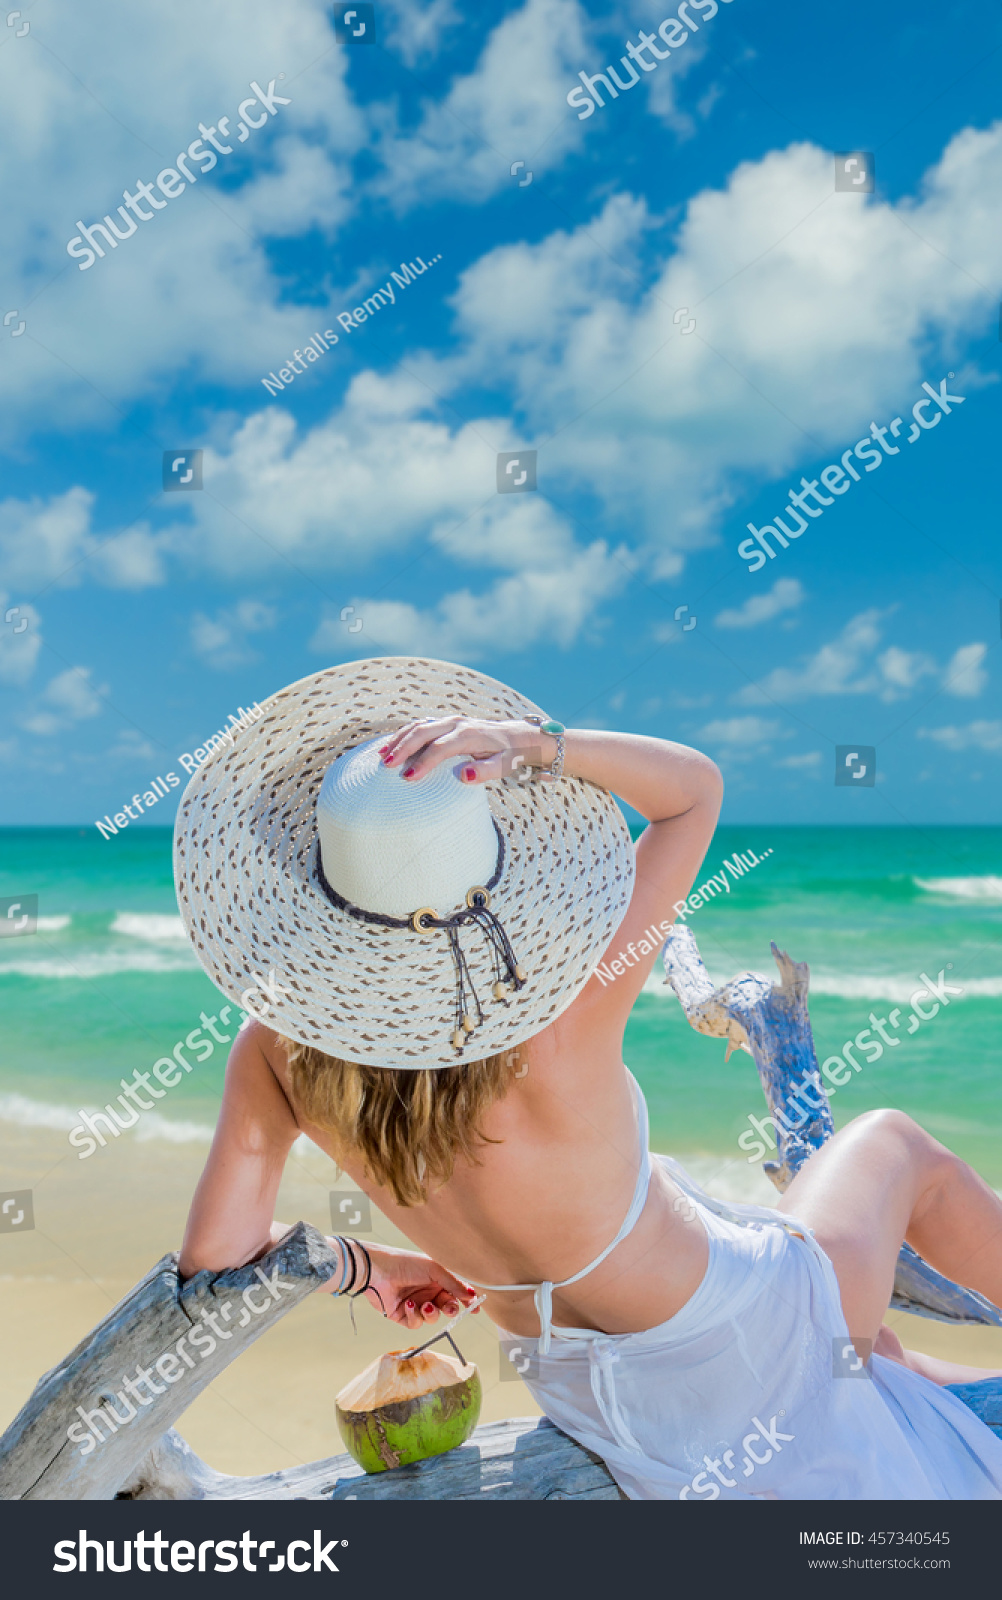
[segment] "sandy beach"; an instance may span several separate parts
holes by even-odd
[[[0,1153],[6,1189],[32,1188],[36,1222],[33,1232],[0,1235],[0,1291],[4,1308],[4,1359],[0,1373],[0,1426],[6,1427],[43,1373],[59,1362],[161,1255],[178,1247],[190,1198],[204,1159],[204,1146],[122,1142],[81,1163],[60,1132],[36,1129],[6,1130]],[[340,1387],[380,1352],[407,1343],[370,1308],[356,1307],[357,1335],[352,1331],[347,1304],[316,1296],[285,1317],[193,1403],[177,1426],[195,1450],[217,1470],[246,1476],[342,1453],[332,1402]],[[888,1319],[907,1347],[973,1365],[1002,1367],[1002,1330],[954,1327],[893,1312]],[[302,1219],[330,1232],[329,1191],[337,1186],[337,1168],[317,1150],[296,1148],[287,1168],[277,1214],[290,1223]],[[481,1368],[485,1394],[482,1421],[539,1413],[517,1376],[500,1381],[497,1334],[483,1315],[465,1322],[461,1347]],[[406,1243],[382,1218],[374,1218],[374,1237]]]

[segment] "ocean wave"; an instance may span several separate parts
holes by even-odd
[[[173,1121],[155,1112],[143,1116],[136,1127],[136,1137],[139,1142],[197,1143],[210,1144],[215,1132],[213,1126],[189,1121]]]
[[[111,932],[131,938],[154,942],[164,942],[187,941],[187,936],[180,916],[164,914],[117,912],[111,927]]]
[[[811,971],[810,992],[812,997],[821,996],[858,1001],[890,1001],[908,1004],[912,995],[923,985],[918,974],[868,974],[817,972]],[[967,979],[952,972],[949,981],[964,990],[962,995],[950,999],[975,998],[1002,998],[1002,975]],[[674,990],[664,983],[656,970],[644,984],[643,993],[675,1000]],[[709,975],[714,987],[721,987],[738,974],[732,972],[726,976]],[[936,977],[937,969],[929,975]]]
[[[0,1098],[0,1121],[23,1127],[51,1128],[60,1131],[70,1131],[79,1122],[79,1113],[73,1108],[62,1105],[39,1102],[19,1094],[2,1094]]]
[[[909,1004],[911,996],[923,985],[917,975],[841,974],[812,973],[810,983],[811,994],[855,1000],[889,1000]],[[962,996],[951,997],[951,1001],[967,998],[997,998],[1002,996],[1002,976],[966,979],[953,972],[948,981],[964,990]]]
[[[80,1124],[80,1111],[67,1105],[41,1102],[19,1094],[0,1094],[0,1121],[22,1127],[46,1128],[69,1133]],[[195,1143],[210,1144],[214,1131],[213,1126],[192,1121],[174,1121],[157,1112],[143,1114],[134,1128],[136,1139],[140,1142]],[[90,1104],[82,1109],[91,1113],[102,1108]],[[127,1138],[133,1129],[123,1129],[119,1138]]]
[[[61,931],[71,924],[71,919],[69,915],[41,916],[37,918],[36,928],[39,933],[46,932],[50,933]]]
[[[0,960],[0,978],[11,975],[36,979],[59,980],[85,980],[107,977],[130,972],[157,974],[192,970],[198,966],[194,956],[176,955],[170,956],[154,951],[100,953],[83,951],[73,959],[37,958],[24,957],[13,960]]]
[[[969,901],[1002,903],[1002,876],[986,875],[982,876],[950,877],[924,879],[914,878],[916,886],[929,893]]]

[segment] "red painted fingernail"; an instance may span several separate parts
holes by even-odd
[[[475,780],[477,773],[476,769],[472,766],[468,766],[463,769],[463,776],[466,781],[471,781]]]
[[[406,1303],[406,1308],[410,1310],[415,1309],[415,1302],[412,1300],[408,1300]]]
[[[434,1312],[435,1308],[432,1302],[426,1302],[422,1309],[424,1313]]]
[[[412,767],[403,770],[402,777],[406,779],[413,777],[416,769]]]

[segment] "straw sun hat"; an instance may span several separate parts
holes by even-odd
[[[460,781],[461,760],[443,764],[414,784],[381,763],[377,747],[410,719],[454,715],[505,721],[540,713],[540,707],[499,682],[465,667],[424,659],[391,656],[341,665],[300,680],[267,700],[261,718],[228,746],[219,745],[191,779],[178,810],[174,871],[181,914],[200,963],[220,990],[240,1005],[252,989],[276,1031],[330,1055],[381,1068],[436,1068],[514,1048],[545,1028],[580,992],[626,911],[633,885],[634,861],[629,831],[608,792],[576,778],[526,783],[509,778],[471,786]]]

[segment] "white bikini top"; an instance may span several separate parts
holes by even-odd
[[[614,1238],[595,1259],[575,1274],[558,1282],[548,1280],[538,1284],[484,1284],[472,1279],[466,1280],[478,1288],[496,1292],[517,1292],[534,1291],[534,1301],[540,1320],[539,1353],[545,1355],[550,1349],[552,1325],[552,1299],[554,1290],[570,1286],[594,1271],[631,1232],[639,1219],[646,1203],[652,1169],[649,1147],[649,1127],[646,1103],[639,1085],[632,1074],[628,1072],[634,1095],[640,1145],[640,1164],[632,1202],[622,1225]]]

